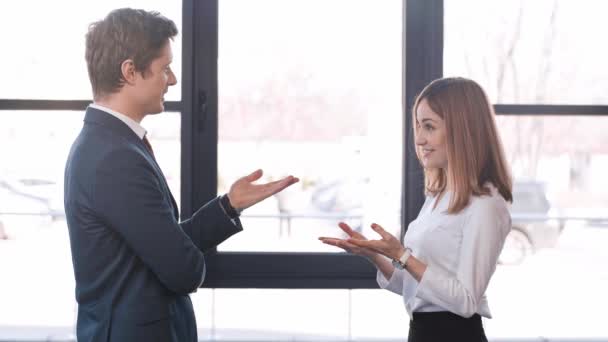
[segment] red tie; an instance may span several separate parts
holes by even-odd
[[[143,140],[144,143],[147,148],[153,157],[154,157],[154,153],[151,145],[146,135],[144,135]]]

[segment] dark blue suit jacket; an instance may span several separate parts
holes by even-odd
[[[240,222],[233,223],[224,212],[216,198],[199,209],[189,220],[178,222],[178,209],[159,166],[140,138],[124,123],[108,113],[92,108],[87,108],[83,129],[73,144],[67,162],[65,174],[65,205],[76,283],[76,297],[78,304],[77,337],[79,342],[160,341],[197,341],[196,324],[189,294],[199,287],[205,275],[204,251],[212,248],[242,229]]]

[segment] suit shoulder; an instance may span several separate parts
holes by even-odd
[[[74,154],[83,154],[90,155],[99,159],[114,158],[126,155],[129,155],[135,158],[142,153],[138,148],[137,144],[124,137],[109,130],[95,129],[88,129],[85,127],[73,144],[72,150]]]
[[[116,134],[109,134],[105,132],[97,132],[95,129],[87,133],[84,129],[73,144],[66,163],[66,181],[81,179],[86,182],[100,173],[113,173],[118,170],[122,170],[122,172],[141,170],[141,168],[151,168],[150,163],[146,161],[144,154],[136,144]]]

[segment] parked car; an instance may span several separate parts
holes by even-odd
[[[542,248],[551,247],[555,246],[562,231],[565,224],[564,220],[556,219],[560,214],[559,208],[553,207],[547,198],[544,184],[537,181],[516,181],[513,187],[513,203],[511,207],[512,223],[512,230],[507,237],[504,247],[499,259],[500,264],[510,265],[519,264],[528,256]]]
[[[8,238],[25,229],[41,227],[50,225],[53,221],[65,218],[63,206],[63,190],[56,182],[48,180],[35,178],[29,178],[13,179],[5,177],[0,178],[0,238]]]
[[[321,214],[327,214],[337,216],[336,218],[330,220],[332,226],[336,227],[339,221],[347,222],[355,231],[362,232],[363,214],[362,200],[366,192],[365,190],[368,185],[368,179],[361,179],[356,181],[335,180],[330,182],[319,184],[312,193],[311,197],[312,211],[317,211]]]

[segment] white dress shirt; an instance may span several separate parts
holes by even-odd
[[[473,196],[469,205],[457,214],[447,214],[451,193],[447,192],[433,209],[436,197],[427,197],[418,217],[410,224],[404,238],[403,244],[412,250],[412,255],[428,266],[419,283],[405,270],[395,269],[390,279],[386,279],[379,270],[377,280],[380,287],[402,295],[407,312],[412,318],[414,312],[425,312],[448,311],[463,317],[470,317],[476,313],[484,317],[492,318],[485,293],[491,277],[495,270],[498,258],[507,235],[511,228],[511,219],[508,209],[508,204],[497,191],[495,187],[489,185],[492,194],[488,196]]]
[[[140,139],[143,139],[147,132],[139,123],[127,116],[121,113],[112,110],[112,109],[102,106],[98,104],[93,103],[89,105],[89,107],[97,109],[112,115],[120,120],[125,123],[128,127],[132,129]]]

